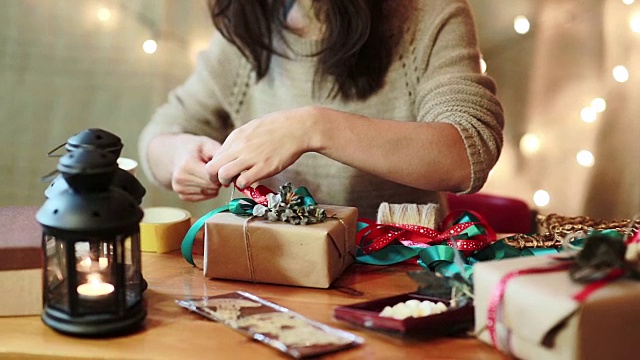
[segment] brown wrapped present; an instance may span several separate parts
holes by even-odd
[[[324,222],[307,225],[294,225],[283,222],[275,222],[260,218],[249,218],[227,213],[220,213],[207,220],[205,227],[205,244],[204,273],[206,277],[318,288],[327,288],[354,261],[356,245],[357,209],[353,207],[319,205],[326,211],[328,217]]]
[[[504,284],[503,298],[495,308],[496,312],[496,346],[502,350],[523,359],[636,359],[640,351],[639,335],[640,327],[640,282],[624,279],[613,281],[589,294],[583,302],[573,299],[577,295],[585,295],[587,285],[574,282],[570,279],[568,270],[558,270],[535,274],[522,274],[511,277],[508,281],[503,280],[508,273],[518,270],[542,269],[558,265],[558,261],[549,256],[533,256],[479,263],[474,266],[474,283],[475,327],[480,339],[492,345],[488,323],[491,300]]]

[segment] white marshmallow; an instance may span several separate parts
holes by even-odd
[[[411,299],[405,302],[401,302],[391,307],[387,305],[379,315],[385,317],[391,317],[395,319],[402,320],[411,317],[421,317],[441,313],[447,310],[447,306],[441,302],[436,303],[426,300],[421,302],[415,299]]]

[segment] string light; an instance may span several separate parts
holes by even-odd
[[[99,21],[105,22],[109,21],[111,19],[112,15],[111,11],[108,8],[102,7],[97,11],[97,17]]]
[[[148,54],[152,54],[156,52],[158,47],[157,42],[151,39],[144,41],[142,48],[143,46],[143,51]]]
[[[544,190],[539,190],[534,193],[533,200],[536,205],[540,207],[544,207],[550,204],[550,196],[548,192]]]
[[[619,65],[615,67],[614,68],[612,72],[613,76],[613,78],[618,82],[623,83],[629,80],[629,72],[626,67],[622,66],[623,65]]]
[[[538,152],[541,146],[541,141],[537,135],[531,133],[527,133],[521,137],[519,144],[520,149],[523,154],[528,155],[532,155]]]
[[[640,33],[640,13],[635,13],[631,18],[629,23],[630,25],[631,30],[635,33]]]
[[[520,15],[514,19],[514,28],[517,33],[522,35],[528,33],[530,29],[530,23],[526,16]]]
[[[589,151],[587,150],[582,150],[577,153],[576,158],[578,164],[584,167],[591,167],[594,165],[595,161],[594,155]]]
[[[600,113],[604,112],[606,110],[607,104],[604,98],[594,98],[591,102],[591,107],[595,112]]]
[[[594,108],[590,107],[586,107],[581,110],[580,115],[581,118],[583,122],[588,123],[592,123],[596,121],[597,115],[596,111]]]

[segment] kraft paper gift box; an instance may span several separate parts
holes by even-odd
[[[640,282],[627,279],[614,280],[592,293],[581,304],[572,297],[582,292],[588,284],[576,283],[570,279],[568,270],[535,274],[525,274],[516,276],[507,281],[503,299],[497,307],[498,312],[496,330],[498,346],[501,350],[523,359],[584,359],[637,359],[640,355]],[[474,265],[474,296],[476,332],[482,341],[492,344],[487,326],[488,306],[498,284],[507,273],[516,270],[544,267],[559,263],[549,256],[532,256],[511,259],[478,263]]]
[[[227,213],[220,213],[207,220],[205,227],[205,242],[204,273],[206,277],[318,288],[328,288],[354,260],[356,247],[357,209],[352,207],[317,205],[326,210],[327,218],[324,222],[308,225],[294,225],[284,222],[275,222],[262,218],[250,218]]]

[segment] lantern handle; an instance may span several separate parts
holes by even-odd
[[[55,169],[50,172],[40,177],[40,181],[43,182],[49,182],[55,178],[55,176],[59,174],[59,170]],[[59,158],[63,156],[64,155],[58,154],[54,154],[56,151],[63,147],[68,143],[64,142],[48,152],[46,156],[52,158],[50,157]]]
[[[54,157],[58,158],[62,156],[63,155],[58,154],[54,154],[55,152],[67,144],[67,142],[64,142],[48,152],[47,155],[49,157]]]
[[[40,181],[43,182],[49,182],[55,178],[59,173],[59,172],[56,168],[48,173],[40,177]]]

